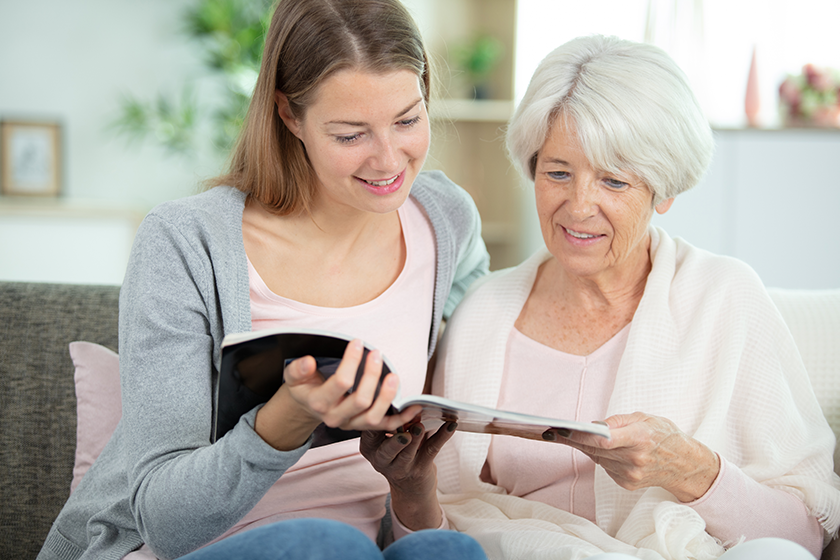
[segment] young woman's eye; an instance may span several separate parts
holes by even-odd
[[[336,141],[342,144],[350,144],[356,141],[361,137],[361,133],[357,133],[355,134],[339,136],[336,136]]]
[[[398,124],[403,127],[408,128],[413,126],[420,122],[421,117],[419,115],[417,116],[412,118],[399,121]]]

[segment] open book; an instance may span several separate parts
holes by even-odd
[[[319,372],[326,378],[334,373],[352,337],[337,333],[311,329],[271,329],[225,336],[223,341],[222,360],[213,431],[213,442],[221,437],[235,425],[243,414],[268,400],[282,384],[285,365],[297,358],[309,355],[315,358]],[[471,432],[510,435],[543,441],[542,434],[549,429],[587,432],[609,438],[609,429],[606,425],[542,417],[490,408],[425,394],[402,397],[398,394],[392,402],[392,414],[416,404],[422,406],[421,421],[428,432],[432,432],[447,421],[457,422],[457,429]],[[314,446],[321,445],[356,437],[359,433],[328,428],[323,425],[316,430]],[[354,391],[362,375],[366,356],[372,348],[366,347],[356,375],[356,383],[349,392]],[[382,377],[394,370],[387,357],[383,355]]]

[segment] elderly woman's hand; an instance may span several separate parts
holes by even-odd
[[[720,468],[718,455],[700,442],[688,436],[668,419],[636,412],[628,415],[616,415],[607,419],[606,424],[611,428],[611,439],[574,433],[568,438],[558,437],[559,441],[580,450],[605,469],[611,478],[623,488],[630,490],[657,486],[666,489],[682,502],[688,502],[698,499],[706,493],[718,475]]]
[[[434,459],[443,446],[452,436],[456,427],[456,423],[450,422],[443,425],[433,434],[427,436],[424,426],[419,423],[412,424],[407,431],[394,434],[390,434],[380,431],[368,431],[362,432],[360,447],[361,454],[388,480],[391,488],[391,507],[394,514],[405,527],[414,530],[439,527],[442,521],[436,491],[437,485],[436,470]]]

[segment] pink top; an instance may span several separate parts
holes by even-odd
[[[421,208],[410,198],[398,211],[406,247],[406,257],[403,269],[393,284],[377,298],[361,305],[344,308],[330,308],[308,305],[282,297],[270,291],[249,261],[252,325],[253,330],[292,325],[346,333],[362,339],[382,351],[393,365],[401,381],[400,393],[405,395],[422,393],[425,381],[429,335],[431,327],[435,269],[435,245],[432,227]],[[349,522],[375,540],[385,509],[385,497],[389,491],[388,482],[359,454],[359,439],[355,439],[311,449],[306,452],[299,462],[285,473],[246,517],[220,538],[251,528],[286,519],[306,517],[330,518]]]
[[[577,356],[564,353],[532,340],[514,328],[509,337],[498,408],[545,416],[569,417],[581,421],[603,420],[630,329],[629,324],[603,346],[588,356]],[[686,504],[696,510],[706,522],[708,533],[724,542],[735,543],[743,536],[748,539],[770,536],[793,539],[813,551],[822,549],[823,529],[800,500],[788,493],[756,482],[733,464],[721,458],[721,471],[708,492],[698,500]],[[594,463],[580,452],[565,446],[502,436],[493,436],[481,480],[501,486],[510,494],[542,502],[573,513],[595,522]]]
[[[600,348],[588,356],[576,356],[558,351],[533,340],[514,328],[508,340],[504,373],[500,390],[498,409],[526,411],[530,414],[588,422],[605,419],[607,406],[629,331],[629,324]],[[566,446],[511,437],[492,437],[482,479],[507,489],[510,494],[546,503],[594,521],[595,516],[594,483],[595,464],[581,452]]]

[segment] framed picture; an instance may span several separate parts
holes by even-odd
[[[55,123],[12,121],[0,121],[0,192],[5,195],[23,195],[56,196],[60,193],[61,180],[60,125]]]

